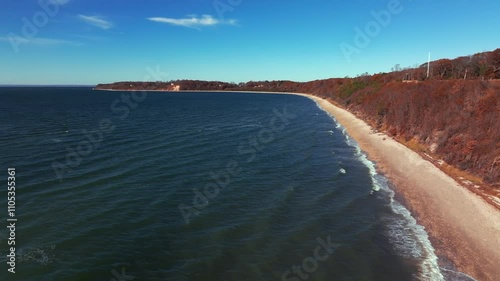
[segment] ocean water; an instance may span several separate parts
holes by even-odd
[[[0,227],[0,280],[177,280],[181,281],[264,280],[444,280],[445,271],[437,266],[437,258],[424,230],[396,199],[386,179],[375,172],[374,164],[369,161],[333,118],[319,108],[313,101],[301,96],[239,93],[142,93],[93,91],[89,88],[0,88],[0,167],[6,183],[8,168],[16,168],[16,255],[15,274],[8,272],[8,228]],[[0,201],[6,215],[8,193],[4,187]],[[470,280],[454,276],[446,280]],[[4,214],[2,224],[8,225]]]

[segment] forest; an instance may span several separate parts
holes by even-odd
[[[181,80],[163,82],[121,82],[110,84],[98,84],[95,89],[132,90],[160,90],[171,91],[176,84],[183,91],[195,90],[204,91],[260,91],[308,93],[327,99],[337,105],[347,109],[371,125],[374,129],[388,134],[422,155],[437,159],[452,169],[444,171],[453,173],[454,169],[467,172],[477,181],[500,189],[500,48],[490,52],[485,52],[453,59],[442,59],[430,62],[428,75],[428,63],[404,68],[397,65],[393,67],[391,72],[370,75],[366,73],[352,78],[335,78],[305,82],[281,81],[252,81],[237,84],[218,81]]]

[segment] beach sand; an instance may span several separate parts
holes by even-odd
[[[346,130],[349,135],[358,142],[361,148],[376,165],[378,170],[384,174],[395,186],[396,193],[402,196],[405,204],[416,218],[419,223],[424,226],[436,251],[441,263],[446,259],[454,264],[458,270],[482,281],[500,281],[500,212],[481,198],[459,184],[421,156],[384,134],[380,133],[373,133],[370,126],[347,111],[332,104],[326,100],[308,94],[299,94],[307,97],[317,102],[321,107],[332,115]]]

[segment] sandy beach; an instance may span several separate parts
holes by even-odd
[[[500,212],[491,205],[459,184],[421,156],[384,134],[380,133],[372,133],[372,128],[349,112],[332,104],[326,100],[308,94],[299,94],[307,97],[315,101],[325,110],[335,117],[340,124],[345,127],[348,134],[358,142],[361,148],[368,156],[370,160],[376,162],[378,170],[384,174],[396,187],[396,192],[403,197],[405,203],[420,224],[424,226],[436,251],[441,263],[446,259],[452,262],[458,270],[482,281],[500,281]]]

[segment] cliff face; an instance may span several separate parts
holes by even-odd
[[[413,145],[413,149],[431,153],[448,163],[483,178],[486,182],[500,188],[500,81],[472,81],[457,80],[453,81],[430,81],[415,83],[407,83],[397,82],[385,84],[381,86],[367,84],[362,89],[358,89],[343,97],[340,90],[332,99],[343,105],[376,128],[384,131],[402,141]]]

